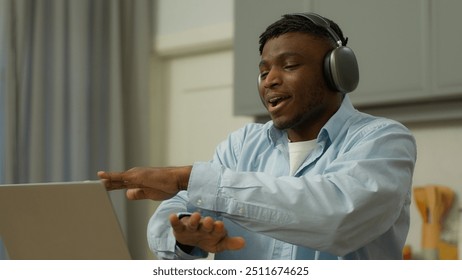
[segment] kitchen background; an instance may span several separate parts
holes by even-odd
[[[153,152],[152,158],[164,158],[164,164],[187,164],[194,161],[209,159],[216,144],[226,137],[227,133],[254,119],[253,114],[261,117],[262,109],[256,100],[257,93],[254,87],[258,61],[257,36],[266,26],[287,12],[314,11],[333,19],[341,26],[358,58],[361,73],[360,86],[351,96],[358,106],[366,111],[393,118],[403,122],[415,135],[418,146],[418,158],[414,178],[414,187],[439,185],[450,188],[450,195],[454,195],[453,203],[446,217],[443,237],[455,246],[459,223],[459,196],[462,191],[462,172],[459,161],[462,156],[462,102],[462,56],[456,54],[462,46],[461,28],[455,23],[456,13],[462,9],[461,1],[429,1],[419,0],[405,1],[334,1],[267,1],[197,0],[193,1],[169,0],[158,0],[155,8],[154,67],[159,75],[154,75],[153,106],[161,99],[166,111],[164,121],[152,120],[165,127],[164,144],[152,143],[164,148],[159,153]],[[407,241],[414,258],[428,258],[422,247],[422,229],[423,219],[414,200],[411,206],[411,227]],[[445,197],[438,188],[436,195]],[[235,111],[243,115],[236,116]]]
[[[256,83],[258,72],[258,36],[267,25],[275,21],[284,13],[312,11],[333,19],[340,25],[358,59],[360,71],[360,86],[351,95],[354,104],[363,111],[392,118],[402,122],[413,132],[417,141],[418,157],[414,175],[414,196],[411,207],[411,226],[407,241],[406,256],[414,258],[462,258],[462,236],[459,198],[462,193],[461,146],[462,138],[462,29],[457,20],[462,9],[462,1],[454,0],[347,0],[146,0],[120,1],[0,0],[0,15],[0,39],[9,38],[0,42],[0,141],[0,182],[58,180],[64,175],[74,176],[67,179],[96,179],[96,168],[120,169],[145,165],[181,165],[210,159],[216,146],[232,131],[249,122],[267,119],[257,96]],[[154,259],[146,241],[146,224],[159,203],[148,201],[126,201],[122,192],[113,192],[111,196],[134,259]],[[431,236],[439,227],[424,222],[430,214],[433,221],[442,220],[442,235]],[[50,68],[58,66],[74,74],[71,79],[65,71],[42,72],[41,63]],[[16,113],[16,95],[22,97],[24,116]],[[17,129],[11,121],[18,116],[19,123],[27,125]],[[55,113],[72,118],[72,122],[55,117]],[[57,125],[60,131],[49,135],[52,125]],[[16,163],[22,160],[28,168],[16,168]],[[80,143],[91,144],[92,149],[80,148]],[[22,71],[26,74],[15,78],[8,76]],[[50,26],[54,20],[63,21],[63,25]],[[65,106],[54,106],[59,101],[67,102]],[[15,154],[16,148],[29,157]],[[15,31],[27,31],[21,37]],[[20,121],[29,116],[30,123]],[[59,143],[47,142],[48,137]],[[33,104],[35,111],[27,110]]]

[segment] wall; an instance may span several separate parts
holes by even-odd
[[[185,55],[188,49],[194,53],[194,47],[203,52],[207,49],[207,37],[213,36],[216,40],[211,40],[214,49],[220,46],[224,47],[231,44],[229,36],[232,36],[233,0],[193,0],[189,1],[173,0],[157,0],[157,20],[155,26],[157,34],[154,44],[155,54],[153,67],[157,73],[153,78],[153,89],[153,108],[159,108],[159,104],[165,104],[162,96],[157,95],[161,90],[158,82],[162,72],[159,68],[165,60],[176,55]],[[462,191],[462,174],[459,161],[462,156],[462,150],[459,145],[462,141],[462,120],[413,123],[406,124],[415,135],[418,146],[418,159],[415,171],[414,182],[415,186],[430,184],[440,184],[452,187],[460,195]],[[407,243],[412,246],[413,251],[417,253],[420,249],[421,235],[421,218],[413,201],[411,216],[411,227]],[[158,137],[166,128],[165,121],[161,121],[162,117],[162,110],[169,110],[161,107],[153,117],[152,123],[156,125],[153,138]],[[152,161],[157,162],[164,157],[161,147],[152,156]],[[198,111],[194,117],[200,119],[207,118],[209,113],[205,111]],[[171,139],[159,139],[159,143]],[[192,146],[199,144],[192,142]],[[205,34],[202,38],[200,34]]]
[[[152,165],[187,165],[199,160],[210,160],[216,145],[227,137],[230,132],[251,121],[252,118],[234,117],[232,111],[232,102],[233,84],[232,80],[233,58],[233,0],[193,0],[189,1],[169,0],[158,0],[156,4],[154,29],[156,35],[153,44],[152,66],[154,73],[152,77],[151,129],[153,142]],[[148,217],[154,212],[159,203],[152,202]],[[146,252],[146,258],[155,258],[151,253]]]
[[[462,195],[462,170],[460,160],[462,157],[462,150],[461,146],[462,140],[462,120],[450,120],[446,121],[430,122],[422,123],[406,124],[411,130],[416,138],[418,151],[418,157],[414,175],[414,186],[422,186],[434,184],[451,187],[460,198]],[[408,243],[418,257],[421,245],[421,236],[422,218],[416,207],[415,201],[413,200],[411,216],[411,227],[408,238]],[[450,220],[459,213],[455,211],[451,213]],[[454,218],[457,222],[460,219]],[[460,201],[455,202],[460,205]],[[451,227],[447,223],[446,227]],[[443,233],[449,232],[445,230]]]
[[[182,33],[188,30],[201,28],[216,24],[219,25],[227,23],[232,23],[233,17],[233,0],[190,0],[186,1],[182,0],[157,0],[156,21],[155,31],[158,36],[163,36]]]

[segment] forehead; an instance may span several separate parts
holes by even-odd
[[[261,57],[263,61],[276,58],[280,56],[289,54],[296,55],[303,57],[313,57],[320,56],[322,59],[326,53],[331,47],[329,42],[325,39],[314,36],[309,34],[297,32],[290,32],[282,35],[268,40],[263,48]]]

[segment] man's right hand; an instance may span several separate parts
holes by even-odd
[[[174,235],[177,241],[178,242],[184,245],[198,247],[206,252],[217,253],[227,250],[239,250],[245,246],[245,240],[241,237],[229,237],[222,221],[215,221],[213,218],[209,217],[202,218],[200,214],[196,212],[188,217],[184,217],[180,220],[175,213],[170,215],[169,219],[172,226]]]

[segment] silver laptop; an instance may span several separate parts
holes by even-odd
[[[94,260],[131,259],[128,248],[107,192],[100,181],[88,181],[84,182],[49,183],[31,184],[0,185],[0,240],[6,250],[6,255],[8,259],[47,260]]]

